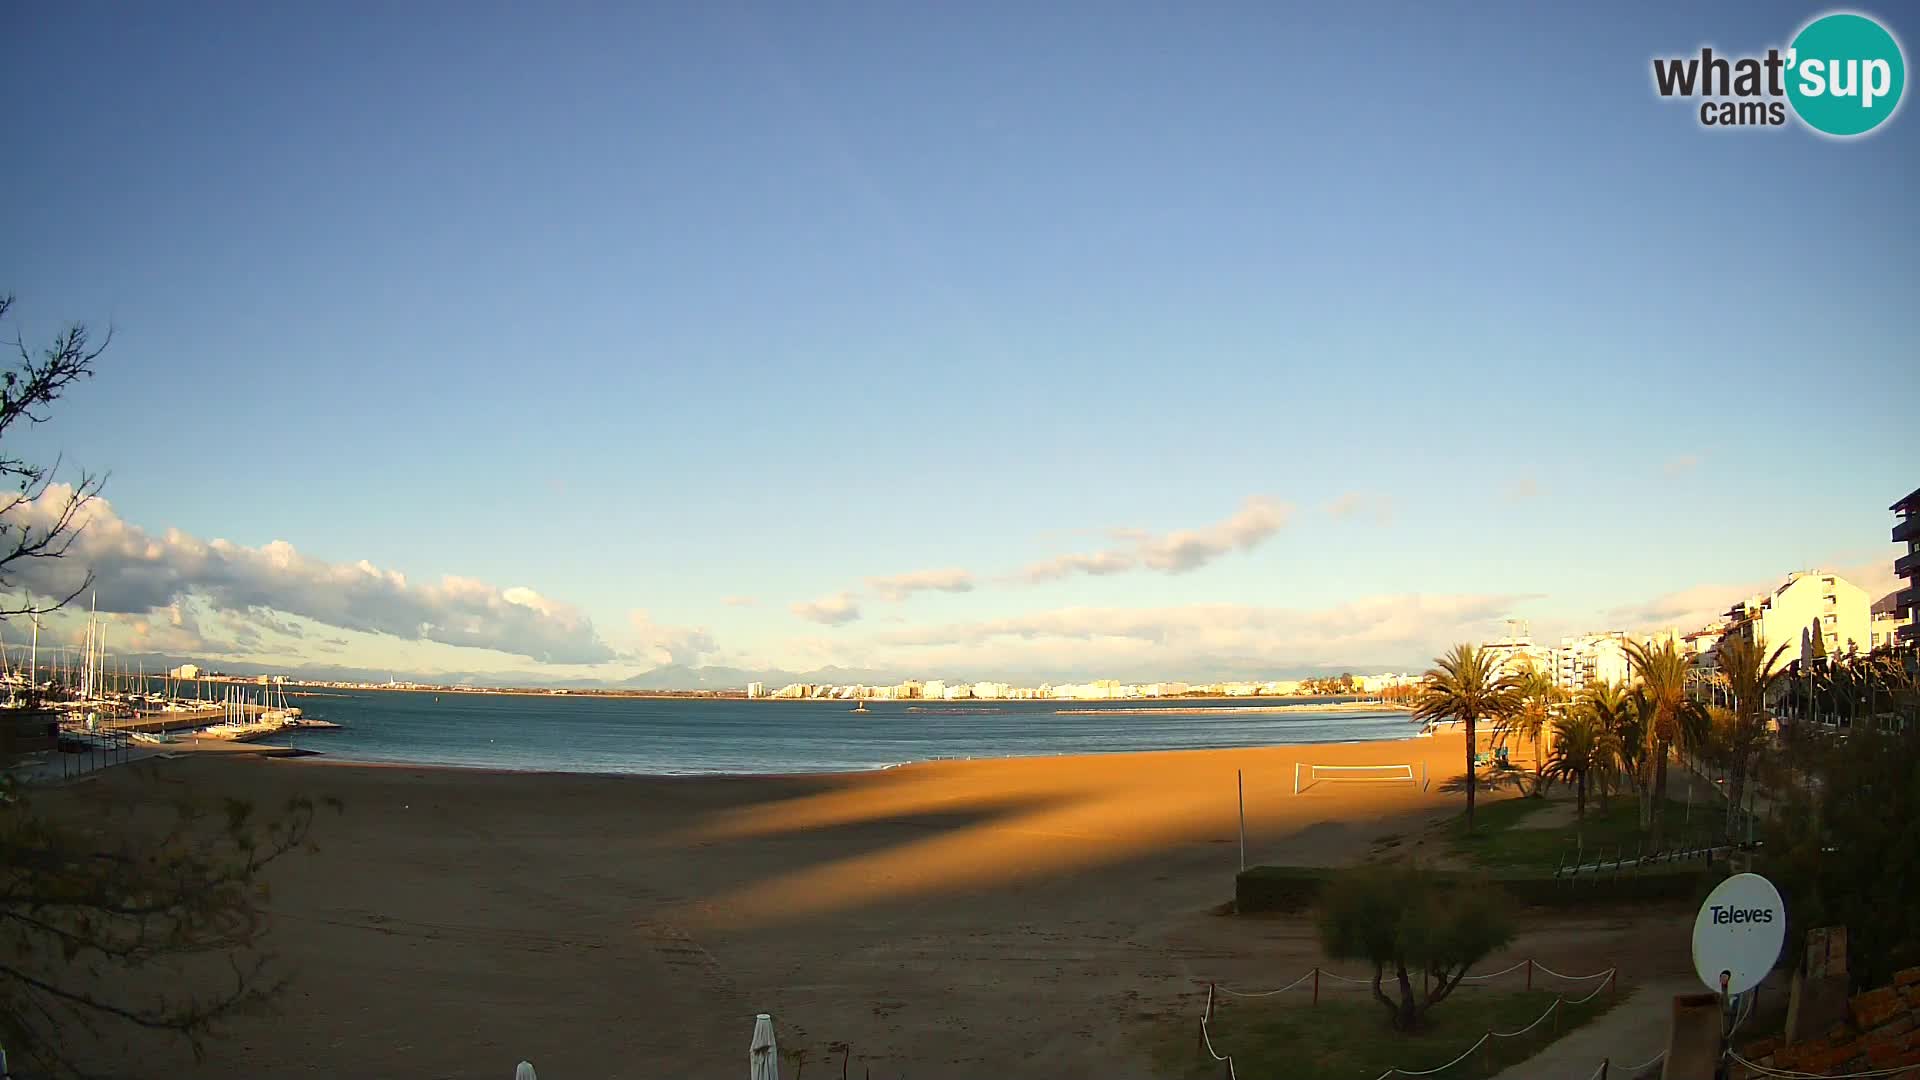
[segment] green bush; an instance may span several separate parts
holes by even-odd
[[[1603,874],[1568,880],[1554,878],[1551,873],[1522,870],[1499,870],[1482,873],[1435,871],[1437,878],[1495,882],[1521,904],[1540,907],[1571,907],[1620,902],[1687,902],[1700,900],[1727,872],[1721,864],[1682,863],[1623,870],[1619,875]],[[1275,866],[1254,866],[1236,875],[1235,909],[1240,913],[1299,913],[1313,908],[1328,877],[1342,872],[1335,868]]]

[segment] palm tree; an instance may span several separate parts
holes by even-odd
[[[1783,644],[1768,652],[1764,641],[1736,632],[1725,636],[1716,648],[1717,668],[1731,698],[1731,721],[1726,731],[1726,750],[1729,768],[1727,834],[1730,839],[1734,836],[1738,809],[1742,804],[1748,777],[1754,758],[1765,746],[1767,735],[1767,698],[1785,670],[1778,665],[1787,648]]]
[[[1674,746],[1683,739],[1701,739],[1712,727],[1703,707],[1689,697],[1687,687],[1688,660],[1669,639],[1657,648],[1648,643],[1630,642],[1625,646],[1629,665],[1636,678],[1635,696],[1639,701],[1646,727],[1641,794],[1641,824],[1649,833],[1650,846],[1658,851],[1664,839],[1664,808],[1667,784],[1668,758]]]
[[[1614,759],[1597,776],[1602,808],[1607,809],[1616,778],[1623,774],[1630,776],[1637,775],[1641,743],[1641,726],[1635,703],[1621,684],[1596,680],[1583,689],[1575,710],[1591,719],[1610,736],[1614,747]]]
[[[1476,725],[1483,719],[1500,719],[1518,710],[1519,692],[1512,675],[1502,674],[1498,656],[1468,644],[1459,644],[1448,654],[1436,659],[1436,667],[1425,672],[1414,714],[1416,718],[1429,721],[1460,720],[1466,731],[1466,757],[1467,829],[1473,831],[1476,790],[1475,761],[1477,749]]]
[[[1589,779],[1603,777],[1613,769],[1618,759],[1619,738],[1589,712],[1581,712],[1553,720],[1554,744],[1544,765],[1545,776],[1569,780],[1575,784],[1577,793],[1576,820],[1583,823]]]
[[[1544,737],[1549,731],[1549,709],[1563,696],[1549,675],[1529,665],[1514,678],[1519,700],[1516,710],[1497,721],[1497,729],[1502,737],[1513,736],[1516,740],[1524,739],[1533,746],[1535,765],[1535,782],[1532,794],[1537,797],[1543,794],[1543,779],[1541,745]]]

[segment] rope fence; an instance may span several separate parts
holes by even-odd
[[[1727,1057],[1758,1075],[1789,1080],[1867,1080],[1871,1078],[1888,1077],[1910,1073],[1917,1067],[1911,1064],[1876,1070],[1841,1074],[1820,1074],[1789,1070],[1784,1070],[1759,1065],[1746,1059],[1730,1049]]]
[[[1522,970],[1526,970],[1526,988],[1531,991],[1536,973],[1567,982],[1577,983],[1609,979],[1618,969],[1611,968],[1593,974],[1571,975],[1560,973],[1532,959],[1524,959],[1500,971],[1463,977],[1460,981],[1464,983],[1484,983]],[[1350,977],[1316,967],[1290,983],[1276,989],[1255,991],[1235,989],[1215,983],[1209,983],[1210,995],[1213,991],[1235,998],[1264,998],[1284,993],[1312,980],[1314,984],[1314,996],[1318,999],[1319,981],[1323,978],[1346,984],[1361,985],[1370,984],[1371,979]]]
[[[1202,1043],[1207,1053],[1216,1062],[1225,1061],[1229,1080],[1237,1080],[1237,1073],[1231,1055],[1221,1055],[1216,1051],[1211,1042],[1209,1028],[1214,1009],[1214,984],[1209,984],[1207,1001],[1200,1025]]]
[[[1581,997],[1572,999],[1558,994],[1542,1013],[1526,1026],[1510,1032],[1488,1031],[1456,1058],[1435,1068],[1420,1070],[1390,1068],[1375,1080],[1390,1080],[1394,1076],[1423,1077],[1441,1073],[1465,1060],[1492,1040],[1517,1038],[1526,1035],[1554,1016],[1562,1006],[1583,1004],[1616,986],[1617,967],[1587,975],[1569,976],[1556,972],[1528,958],[1500,971],[1462,978],[1460,982],[1483,982],[1526,969],[1527,989],[1531,990],[1535,972],[1572,982],[1598,981],[1598,985]],[[1370,983],[1371,979],[1358,979],[1315,968],[1281,988],[1262,991],[1237,991],[1210,982],[1200,1026],[1200,1044],[1213,1061],[1226,1063],[1228,1080],[1237,1080],[1237,1071],[1232,1055],[1220,1053],[1211,1040],[1210,1026],[1214,1018],[1216,993],[1242,998],[1265,998],[1284,993],[1312,980],[1314,1003],[1318,1002],[1320,980],[1322,976],[1346,983]],[[1597,1076],[1605,1073],[1604,1062]]]

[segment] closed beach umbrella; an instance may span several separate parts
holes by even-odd
[[[759,1014],[756,1019],[750,1050],[750,1080],[779,1080],[778,1052],[771,1017],[767,1014]]]
[[[530,1062],[523,1061],[517,1066],[514,1080],[537,1080],[536,1072]]]

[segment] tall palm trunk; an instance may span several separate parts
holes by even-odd
[[[1467,831],[1471,834],[1474,830],[1474,822],[1476,799],[1476,783],[1475,762],[1477,750],[1476,718],[1470,715],[1465,718],[1466,738],[1466,809]]]
[[[1641,752],[1643,756],[1636,779],[1637,793],[1639,801],[1639,825],[1643,832],[1651,828],[1652,818],[1652,779],[1653,763],[1651,746],[1644,746]]]
[[[1532,793],[1537,797],[1544,796],[1544,780],[1543,741],[1547,733],[1543,719],[1542,725],[1534,730],[1532,741],[1534,751],[1535,771],[1535,781]]]
[[[1748,763],[1744,754],[1737,754],[1731,764],[1729,769],[1728,790],[1729,798],[1725,823],[1726,838],[1731,841],[1737,838],[1737,824],[1739,809],[1742,805],[1747,779]]]
[[[1662,847],[1664,828],[1664,806],[1666,798],[1668,771],[1668,747],[1662,743],[1657,749],[1657,759],[1655,763],[1655,789],[1652,795],[1650,845],[1653,850],[1657,851]]]

